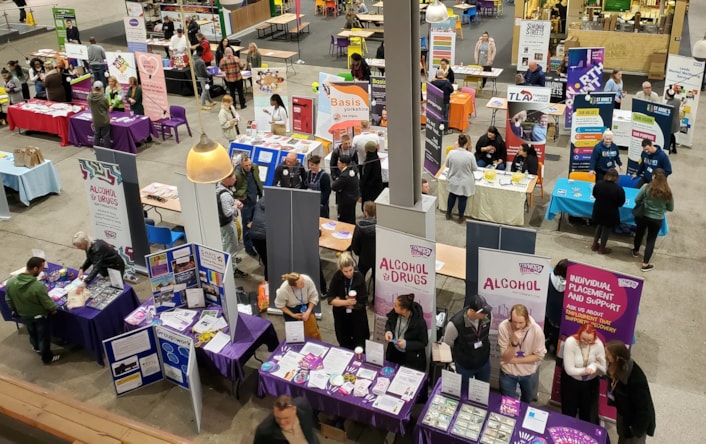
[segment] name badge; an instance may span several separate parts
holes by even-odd
[[[607,162],[606,165],[609,169],[610,168],[613,166],[613,162]]]
[[[609,391],[607,391],[607,398],[611,401],[615,401],[615,398],[613,392]]]
[[[474,344],[474,348],[477,349],[481,348],[483,344],[482,345],[482,341],[476,341]]]
[[[524,351],[520,350],[519,349],[516,353],[516,357],[520,357],[519,358],[525,357],[525,355]]]
[[[300,309],[301,314],[302,313],[306,312],[308,307],[306,306],[308,305],[302,305]]]

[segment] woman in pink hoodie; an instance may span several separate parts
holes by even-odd
[[[490,38],[488,33],[486,30],[481,36],[475,46],[474,55],[474,64],[483,66],[484,70],[488,70],[492,67],[496,53],[496,46],[493,38]],[[483,76],[482,87],[485,87],[487,78]]]

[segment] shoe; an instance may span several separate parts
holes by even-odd
[[[605,255],[610,254],[612,250],[611,248],[600,247],[598,250],[598,254]]]
[[[594,240],[591,246],[591,251],[595,252],[598,251],[599,247],[599,246],[598,242]]]
[[[642,266],[641,269],[642,272],[647,272],[651,271],[655,268],[654,265],[650,264],[646,265],[648,266]]]
[[[218,103],[216,102],[211,100],[209,103],[209,105],[213,107],[214,106]]]
[[[241,270],[236,268],[234,275],[237,278],[243,278],[248,276],[249,275],[245,272]]]
[[[214,107],[212,106],[201,106],[201,110],[210,110]]]
[[[452,219],[452,215],[450,213],[446,213],[445,216],[446,220],[450,220]]]
[[[255,250],[251,249],[246,249],[246,253],[250,256],[257,259],[258,255]]]
[[[38,349],[35,349],[32,345],[32,349],[35,353],[39,353],[38,354],[42,352]]]
[[[457,219],[457,223],[462,224],[464,224],[466,222],[466,218],[463,216],[459,216],[458,221]]]
[[[147,143],[152,143],[153,141],[153,139],[150,135],[146,140]]]
[[[676,149],[673,149],[670,154],[676,154],[674,155],[678,154]]]
[[[44,365],[49,365],[61,359],[61,355],[57,354],[55,354],[52,358],[50,362],[44,362]]]
[[[248,107],[245,105],[241,105],[241,109],[240,107],[241,111],[242,109],[246,109]]]
[[[639,250],[632,250],[631,252],[633,257],[637,258],[638,256],[639,258]]]

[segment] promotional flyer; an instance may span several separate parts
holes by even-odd
[[[571,129],[571,154],[569,158],[569,172],[576,171],[589,171],[591,156],[594,148],[602,139],[604,131],[612,127],[612,123],[614,107],[613,103],[614,93],[593,93],[589,95],[584,94],[575,96],[574,107],[574,114]]]
[[[566,94],[566,104],[565,127],[570,128],[573,112],[574,97],[579,94],[584,94],[588,92],[597,92],[602,90],[602,81],[604,57],[605,48],[573,48],[568,51],[568,64]]]

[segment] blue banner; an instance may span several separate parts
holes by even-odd
[[[641,144],[644,139],[650,139],[655,147],[664,149],[668,146],[671,133],[672,112],[679,112],[671,106],[664,104],[659,104],[637,99],[633,99],[632,104],[632,120],[631,141],[628,154],[628,174],[636,173],[642,153],[643,152]]]
[[[119,396],[153,383],[164,379],[164,375],[159,358],[157,340],[154,330],[150,325],[103,341],[103,345],[116,392]]]
[[[578,171],[589,171],[591,155],[596,144],[600,142],[605,130],[612,127],[614,93],[593,93],[589,95],[582,94],[574,96],[574,107],[571,131],[571,154],[569,158],[569,172]]]
[[[571,127],[575,96],[589,92],[597,92],[602,90],[602,81],[604,57],[604,48],[571,48],[568,53],[568,64],[566,94],[566,103],[567,107],[565,127]]]

